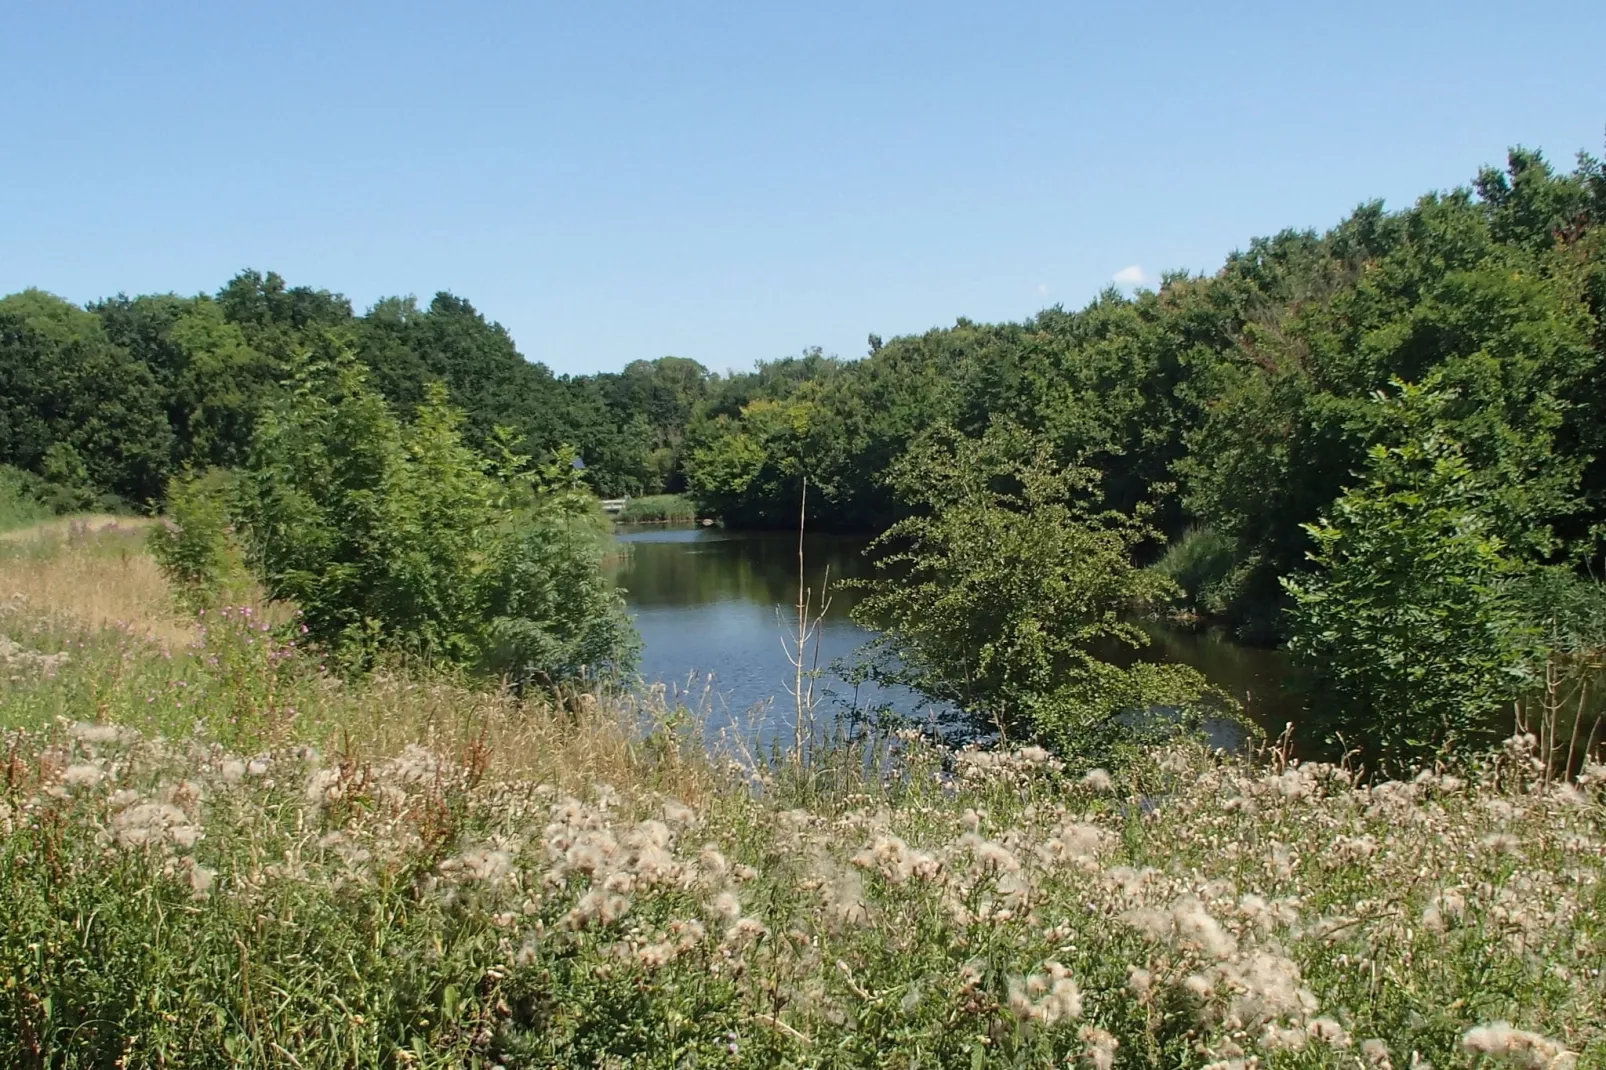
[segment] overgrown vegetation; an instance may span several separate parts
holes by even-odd
[[[855,607],[855,619],[879,631],[870,673],[880,683],[906,685],[956,708],[969,735],[994,734],[999,740],[1039,742],[1085,766],[1114,763],[1132,747],[1196,722],[1210,688],[1190,666],[1137,662],[1124,667],[1109,660],[1112,649],[1146,646],[1148,638],[1132,619],[1138,611],[1164,601],[1173,588],[1159,572],[1136,567],[1136,549],[1156,533],[1141,518],[1087,507],[1096,471],[1056,465],[1046,444],[1014,426],[995,424],[978,440],[939,428],[899,460],[891,481],[917,512],[880,536],[882,577],[867,584],[871,594]],[[1172,715],[1150,715],[1158,707]]]
[[[205,1066],[945,1066],[1262,1067],[1589,1066],[1606,1057],[1606,1005],[1597,973],[1606,942],[1606,766],[1569,779],[1528,736],[1471,774],[1369,783],[1342,766],[1224,757],[1183,744],[1146,753],[1119,774],[1072,775],[1043,749],[945,750],[914,734],[759,762],[686,733],[687,712],[603,697],[564,711],[498,694],[377,673],[353,681],[333,674],[249,607],[214,607],[186,644],[161,646],[137,624],[95,631],[44,607],[9,605],[0,621],[16,648],[0,681],[5,761],[0,795],[0,1045],[20,1067]],[[0,571],[22,548],[0,547]]]
[[[402,656],[419,668],[460,669],[548,687],[590,678],[612,678],[632,667],[638,643],[619,594],[603,574],[593,498],[579,484],[577,470],[562,458],[540,467],[513,451],[507,432],[492,432],[493,460],[463,442],[460,414],[448,404],[444,386],[431,387],[412,422],[399,421],[383,398],[369,388],[363,367],[339,352],[327,361],[301,360],[286,394],[264,412],[244,468],[232,478],[219,473],[174,484],[168,523],[153,533],[153,548],[189,606],[202,609],[224,597],[241,561],[249,563],[269,599],[297,608],[301,635],[349,669],[369,669],[385,657]]]
[[[1587,156],[1567,175],[1518,150],[1506,169],[1392,215],[1367,205],[1326,235],[1284,233],[1232,256],[1219,273],[1002,326],[969,324],[881,344],[859,363],[810,353],[723,378],[676,357],[569,381],[524,362],[505,333],[456,296],[384,301],[357,317],[343,298],[247,271],[213,297],[117,297],[84,310],[34,290],[0,300],[0,527],[33,527],[0,540],[0,725],[8,732],[0,804],[0,1046],[28,1065],[966,1066],[1441,1067],[1482,1061],[1557,1070],[1603,1062],[1606,777],[1587,699],[1606,644],[1606,602],[1592,577],[1605,536],[1606,170]],[[947,704],[957,731],[808,739],[766,758],[700,738],[692,713],[610,690],[636,646],[619,594],[603,575],[597,492],[635,495],[633,520],[710,510],[736,525],[832,526],[876,528],[881,572],[855,613],[882,634],[866,673]],[[1340,765],[1206,753],[1181,732],[1219,705],[1196,672],[1132,661],[1138,613],[1181,609],[1263,639],[1288,638],[1346,748]],[[134,503],[166,508],[156,522],[43,518]],[[801,600],[796,679],[801,713],[809,604]],[[1501,748],[1493,726],[1508,707],[1520,723]]]
[[[696,503],[687,496],[678,494],[663,494],[630,499],[623,507],[616,518],[622,523],[684,523],[699,519]]]
[[[34,524],[53,516],[54,512],[43,498],[41,481],[27,472],[8,466],[0,466],[0,533]]]

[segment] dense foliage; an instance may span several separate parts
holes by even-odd
[[[169,493],[168,521],[153,532],[153,548],[178,591],[193,608],[204,608],[224,591],[236,545],[271,599],[296,607],[302,635],[351,667],[366,668],[382,655],[399,653],[420,664],[477,670],[543,686],[629,670],[638,643],[618,592],[600,570],[601,545],[592,496],[579,486],[577,469],[564,462],[537,467],[510,447],[508,432],[495,428],[489,437],[497,455],[487,458],[464,441],[462,414],[448,403],[445,385],[430,384],[413,420],[401,420],[368,384],[364,368],[338,351],[326,360],[296,360],[288,387],[265,409],[242,469],[176,480]]]
[[[453,688],[382,677],[337,681],[242,612],[219,612],[194,648],[165,651],[115,630],[89,634],[13,613],[0,618],[21,649],[0,681],[0,1047],[17,1067],[966,1067],[1329,1070],[1434,1066],[1581,1070],[1606,1060],[1606,996],[1597,973],[1606,947],[1606,766],[1562,782],[1526,738],[1468,778],[1435,774],[1370,784],[1345,767],[1230,758],[1186,745],[1147,753],[1122,775],[1070,777],[1043,749],[949,750],[901,739],[893,753],[821,749],[803,761],[719,762],[664,726],[685,712],[592,705],[574,714]],[[620,728],[646,712],[659,727],[643,741]],[[95,710],[98,723],[58,719],[61,710]]]
[[[1124,748],[1175,725],[1167,718],[1142,718],[1137,712],[1157,708],[1197,712],[1208,688],[1192,667],[1139,661],[1122,666],[1108,659],[1114,650],[1142,648],[1149,641],[1132,617],[1172,593],[1169,579],[1134,564],[1136,548],[1154,533],[1141,519],[1113,511],[1092,512],[1085,503],[1098,474],[1088,469],[1062,469],[1047,456],[1047,447],[1016,427],[996,423],[973,441],[944,428],[920,440],[894,467],[892,486],[920,511],[891,527],[880,539],[882,577],[867,584],[871,594],[854,608],[854,619],[879,630],[871,674],[880,682],[909,686],[958,710],[967,735],[992,734],[1005,741],[1042,743],[1086,766],[1115,764]]]
[[[510,427],[522,452],[549,459],[565,444],[579,451],[589,484],[604,497],[689,491],[703,511],[738,526],[792,526],[803,480],[811,485],[811,526],[878,532],[909,513],[886,474],[925,429],[946,424],[971,437],[1004,418],[1044,436],[1059,463],[1097,468],[1100,504],[1127,511],[1146,501],[1167,540],[1201,532],[1212,550],[1185,592],[1194,609],[1266,639],[1278,634],[1283,578],[1306,568],[1307,531],[1354,481],[1374,446],[1401,446],[1405,431],[1373,398],[1393,381],[1429,385],[1449,399],[1435,416],[1480,480],[1503,487],[1483,505],[1511,552],[1541,562],[1599,563],[1606,523],[1606,227],[1606,169],[1587,156],[1569,173],[1520,148],[1504,170],[1484,169],[1469,188],[1428,195],[1401,212],[1366,203],[1328,232],[1290,231],[1253,241],[1212,275],[1169,274],[1156,291],[1110,292],[1077,312],[1054,307],[1018,324],[970,322],[884,342],[874,336],[866,358],[845,361],[814,351],[721,376],[684,357],[635,362],[619,373],[563,378],[523,359],[506,332],[457,296],[384,299],[359,316],[342,296],[246,271],[213,296],[119,296],[82,310],[35,291],[0,301],[0,460],[78,490],[143,502],[181,470],[241,462],[256,418],[278,394],[295,356],[337,342],[352,350],[385,400],[409,413],[436,381],[465,415],[464,441],[483,450],[494,427]]]
[[[1321,569],[1313,575],[1284,581],[1294,599],[1291,645],[1312,673],[1312,700],[1351,733],[1350,743],[1401,767],[1445,755],[1486,735],[1495,715],[1526,686],[1541,660],[1539,634],[1518,593],[1523,570],[1480,509],[1469,466],[1457,444],[1436,437],[1422,442],[1373,449],[1365,482],[1346,491],[1333,506],[1332,516],[1308,528],[1316,546],[1310,558]]]
[[[0,299],[0,462],[40,475],[76,497],[61,509],[81,508],[76,499],[109,496],[136,506],[162,497],[168,479],[186,470],[243,465],[258,417],[277,400],[298,356],[339,347],[353,352],[375,390],[398,411],[409,412],[424,401],[430,383],[445,383],[451,404],[465,412],[464,439],[475,448],[487,448],[494,427],[511,428],[521,451],[546,459],[568,444],[580,453],[593,488],[605,497],[680,488],[680,450],[692,409],[703,401],[710,376],[697,362],[671,357],[633,363],[622,372],[564,379],[523,358],[502,326],[489,322],[466,300],[442,292],[424,308],[411,298],[384,299],[360,316],[340,294],[288,285],[279,275],[245,271],[214,296],[122,295],[81,308],[37,290]]]
[[[812,524],[878,530],[908,513],[885,474],[926,428],[944,423],[972,436],[1003,417],[1046,437],[1060,462],[1097,468],[1101,503],[1126,511],[1147,501],[1168,540],[1195,535],[1187,595],[1194,609],[1267,639],[1278,633],[1282,578],[1304,570],[1314,545],[1307,531],[1358,478],[1374,446],[1401,446],[1414,431],[1374,397],[1396,380],[1431,388],[1445,399],[1431,419],[1460,445],[1476,479],[1490,490],[1479,506],[1514,555],[1536,561],[1599,565],[1606,508],[1606,315],[1606,171],[1592,158],[1561,174],[1534,152],[1517,150],[1505,171],[1485,170],[1472,189],[1429,195],[1402,212],[1366,204],[1326,234],[1290,231],[1253,242],[1212,276],[1169,275],[1158,289],[1125,296],[1111,290],[1080,312],[1052,308],[1021,324],[955,326],[873,345],[869,357],[852,363],[812,355],[718,382],[688,432],[687,473],[693,492],[720,512],[745,524],[790,524],[802,479],[814,487]]]

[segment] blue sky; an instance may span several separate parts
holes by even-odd
[[[1567,163],[1579,148],[1599,154],[1606,125],[1606,3],[1168,4],[984,3],[509,3],[57,3],[0,5],[0,293],[37,285],[79,302],[117,292],[212,291],[246,265],[347,294],[360,309],[383,295],[453,290],[508,327],[524,353],[564,373],[616,369],[632,359],[682,354],[721,370],[815,346],[858,357],[870,331],[889,337],[953,322],[1020,318],[1055,302],[1079,307],[1115,278],[1153,278],[1162,269],[1214,270],[1228,251],[1284,226],[1328,226],[1366,198],[1402,205],[1424,191],[1458,186],[1517,142]]]

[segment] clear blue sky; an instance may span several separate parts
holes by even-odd
[[[1018,3],[459,3],[71,3],[0,5],[0,293],[36,285],[80,302],[120,291],[212,291],[246,265],[347,294],[360,309],[384,295],[453,290],[508,327],[525,354],[565,373],[615,369],[632,359],[683,354],[721,370],[815,346],[859,357],[869,331],[890,337],[954,321],[1020,318],[1050,304],[1083,305],[1124,268],[1213,270],[1228,251],[1285,226],[1327,226],[1370,197],[1400,206],[1424,191],[1458,185],[1519,142],[1567,164],[1579,148],[1599,154],[1606,122],[1606,3]]]

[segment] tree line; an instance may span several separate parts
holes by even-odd
[[[1154,290],[1107,291],[1083,309],[1050,308],[1022,322],[954,326],[869,344],[869,355],[849,361],[814,350],[720,375],[685,357],[635,362],[619,373],[563,377],[523,358],[506,331],[455,295],[384,299],[359,316],[344,297],[247,270],[212,295],[113,297],[82,308],[35,290],[0,299],[0,461],[9,483],[62,511],[115,500],[206,510],[197,473],[240,470],[226,509],[269,589],[304,605],[329,644],[364,651],[385,634],[435,659],[553,677],[630,659],[617,601],[595,582],[593,552],[573,537],[580,485],[601,496],[682,491],[734,527],[793,527],[806,483],[810,527],[878,532],[887,572],[860,609],[883,635],[881,676],[951,702],[975,728],[1072,747],[1096,734],[1132,737],[1123,710],[1193,703],[1202,680],[1111,666],[1101,651],[1143,640],[1125,621],[1138,604],[1213,619],[1252,639],[1286,641],[1315,671],[1328,701],[1385,753],[1422,757],[1471,737],[1560,654],[1601,649],[1606,626],[1599,586],[1606,513],[1606,166],[1585,154],[1567,171],[1522,148],[1463,188],[1426,195],[1402,211],[1366,203],[1325,233],[1296,229],[1252,241],[1211,274],[1168,273]],[[569,619],[548,590],[565,574],[601,624]],[[467,504],[443,512],[430,487]],[[560,531],[570,549],[541,558]]]
[[[237,467],[244,462],[258,418],[282,395],[297,358],[347,354],[365,369],[366,382],[397,411],[410,412],[425,400],[431,383],[444,383],[450,403],[465,414],[465,439],[484,448],[496,427],[512,429],[520,448],[539,458],[571,446],[583,461],[585,480],[603,497],[681,489],[677,449],[710,375],[697,362],[675,357],[633,363],[620,373],[565,377],[521,356],[508,332],[458,296],[440,292],[425,307],[413,298],[386,298],[359,315],[341,294],[287,283],[280,275],[247,270],[213,294],[114,296],[82,307],[34,289],[0,298],[0,463],[34,475],[36,490],[68,509],[103,503],[138,507],[163,498],[169,478],[186,471]]]

